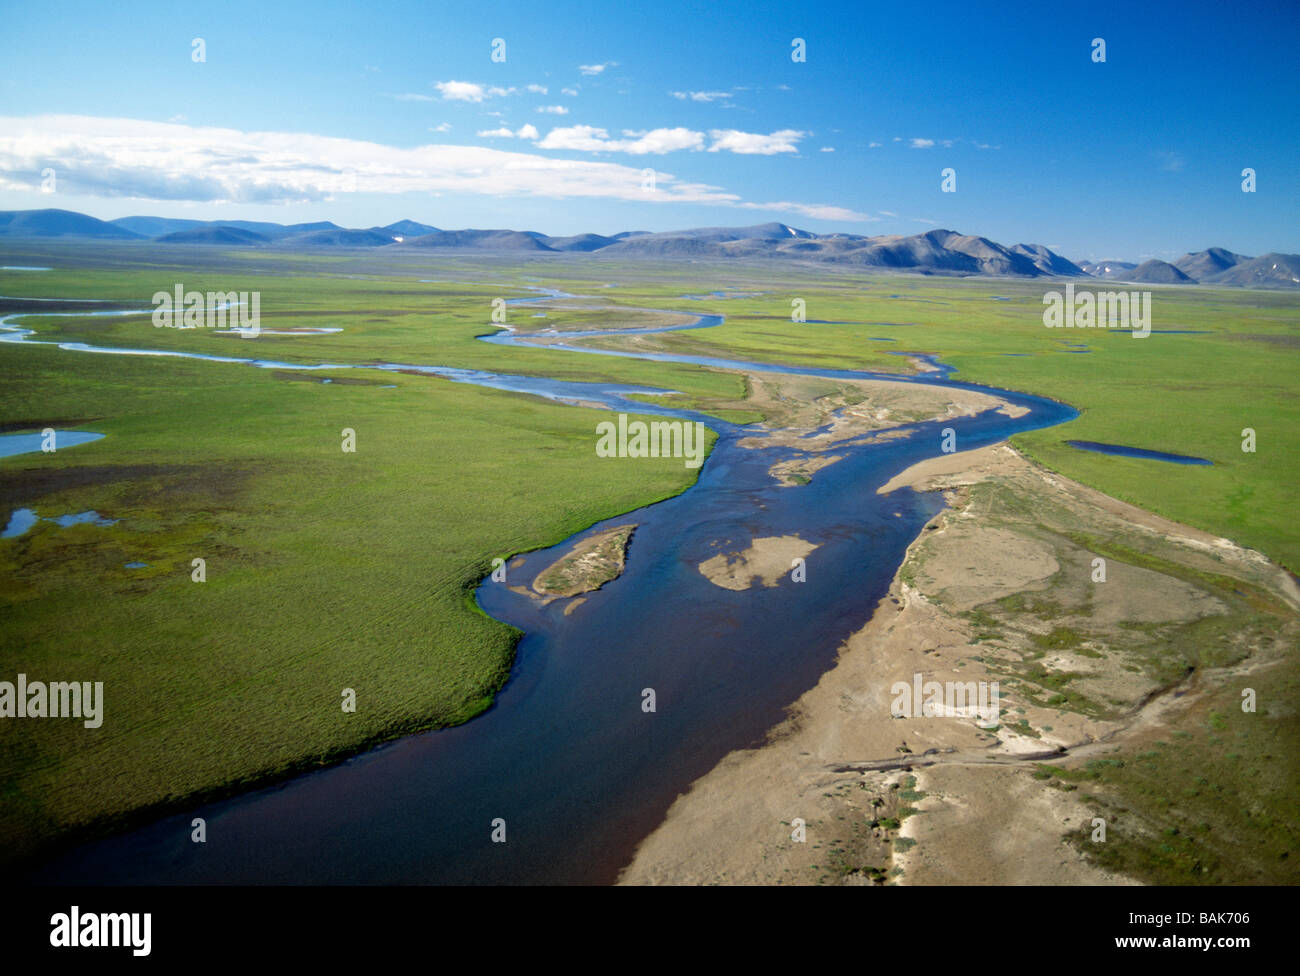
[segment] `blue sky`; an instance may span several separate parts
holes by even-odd
[[[1300,250],[1300,4],[1101,4],[651,4],[235,3],[6,4],[0,48],[0,209],[58,206],[108,218],[134,214],[376,225],[407,217],[441,227],[511,227],[555,234],[783,222],[818,232],[907,235],[940,226],[1001,241],[1043,243],[1074,259],[1172,257],[1215,244],[1248,254]],[[1240,192],[1244,167],[1257,170],[1257,193]],[[956,170],[956,193],[941,193],[941,170]],[[1106,63],[1091,60],[1093,37],[1106,39]],[[806,62],[791,60],[793,38],[806,41]],[[45,169],[55,170],[54,193],[38,190]],[[193,61],[193,38],[204,39],[206,62]],[[505,62],[492,60],[494,38],[505,40]],[[656,173],[653,192],[641,185],[647,167]]]

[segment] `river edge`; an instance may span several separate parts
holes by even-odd
[[[469,611],[511,630],[512,651],[502,670],[502,677],[480,700],[467,703],[460,713],[444,719],[417,719],[339,748],[230,781],[95,819],[74,826],[36,847],[8,860],[0,860],[0,878],[17,878],[79,847],[145,827],[160,820],[204,806],[279,787],[302,776],[338,766],[380,748],[414,736],[459,727],[490,711],[514,676],[518,646],[525,632],[492,616],[477,603],[476,593],[491,572],[486,560],[481,574],[464,580],[461,598]],[[529,553],[547,550],[583,536],[596,526],[627,513],[609,515],[575,531],[560,530],[560,534],[527,548],[513,551],[506,559],[507,564]],[[697,476],[679,490],[650,499],[637,509],[647,507],[678,497],[693,487],[698,480]]]
[[[307,774],[328,769],[409,737],[460,726],[489,711],[514,677],[518,645],[526,633],[506,621],[496,619],[479,605],[476,594],[489,575],[486,557],[481,576],[466,579],[462,592],[467,608],[513,630],[514,651],[498,685],[483,700],[468,703],[462,714],[446,720],[414,720],[358,742],[242,778],[86,822],[5,864],[0,873],[21,875],[86,844],[127,833],[192,809],[278,787]],[[750,432],[749,439],[778,449],[815,432],[817,437],[804,445],[810,456],[819,456],[848,440],[874,435],[903,419],[873,408],[860,413],[856,409],[886,396],[898,397],[909,410],[921,409],[929,420],[972,416],[982,410],[1010,407],[992,392],[976,392],[945,384],[917,382],[920,374],[892,380],[875,379],[840,381],[842,385],[857,390],[859,398],[845,407],[841,398],[821,397],[801,408],[797,423]],[[555,539],[513,552],[505,559],[507,566],[525,555],[584,539],[595,527],[628,514],[620,511],[574,531],[561,530]],[[795,374],[768,373],[747,376],[756,388],[773,381],[806,383],[809,379]],[[699,468],[694,479],[677,490],[649,500],[639,508],[646,508],[682,495],[697,484]],[[579,612],[583,596],[569,599],[569,610]]]
[[[1130,705],[1107,719],[1044,707],[1009,687],[1005,670],[987,659],[978,629],[960,615],[994,599],[1038,590],[1064,567],[1033,536],[996,526],[969,527],[988,495],[971,496],[974,486],[1012,484],[1054,501],[1092,525],[1121,523],[1183,551],[1187,562],[1216,568],[1266,588],[1293,611],[1300,606],[1300,590],[1291,576],[1252,550],[1147,512],[1053,473],[1004,443],[918,463],[881,486],[880,494],[902,489],[944,492],[948,504],[918,535],[868,622],[844,642],[835,664],[796,702],[759,748],[735,750],[683,792],[619,876],[618,884],[1141,884],[1137,878],[1096,865],[1086,854],[1078,832],[1087,831],[1094,809],[1036,772],[1037,764],[1076,757],[1113,755],[1126,744],[1150,743],[1193,707],[1205,689],[1182,681],[1163,687],[1101,670],[1094,678]],[[894,717],[891,713],[892,682],[917,674],[938,681],[1002,679],[1004,701],[1026,716],[1011,730],[1006,707],[996,735],[980,729],[973,717]],[[1223,609],[1175,581],[1159,592],[1141,594],[1168,620],[1194,620]],[[1266,647],[1229,674],[1278,663]]]
[[[891,387],[896,386],[900,387],[911,386],[913,390],[921,389],[930,392],[938,393],[943,392],[950,396],[960,387],[950,387],[939,385],[907,383],[908,378],[901,377],[897,383],[890,381],[864,381],[868,382],[882,382]],[[307,771],[336,763],[368,748],[364,745],[357,747],[340,750],[341,754],[332,761],[328,760],[311,761],[298,772]],[[435,726],[427,726],[423,729],[417,728],[399,730],[390,735],[378,740],[375,744],[393,739],[400,738],[412,733],[433,728],[447,727],[447,723]],[[264,782],[254,785],[242,780],[230,788],[224,795],[237,795],[257,788],[257,785],[268,785]],[[292,778],[296,773],[292,771],[288,771],[277,777],[277,779],[283,779]],[[502,687],[508,684],[511,675],[508,671],[502,681]],[[683,492],[692,485],[685,485],[678,494]],[[189,806],[189,801],[179,805],[182,807]],[[483,711],[490,707],[490,703],[483,707]],[[670,494],[664,497],[676,497]],[[479,711],[474,711],[474,715],[479,714]],[[920,538],[924,539],[924,531]],[[783,375],[778,373],[768,375]],[[566,535],[566,539],[571,537]]]

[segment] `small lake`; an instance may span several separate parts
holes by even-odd
[[[39,521],[49,521],[65,528],[75,525],[86,524],[109,526],[116,524],[117,520],[100,516],[98,512],[91,510],[85,512],[51,517],[39,517],[33,509],[19,508],[12,513],[4,531],[0,533],[0,538],[14,538],[21,537]]]
[[[1202,458],[1119,445],[1088,441],[1071,440],[1066,442],[1070,446],[1078,449],[1111,455],[1168,462],[1186,465],[1213,465],[1212,461]]]
[[[41,452],[44,436],[40,433],[0,435],[0,457],[7,457],[30,453]],[[77,431],[61,431],[56,429],[54,443],[56,450],[96,441],[106,436],[100,433]]]

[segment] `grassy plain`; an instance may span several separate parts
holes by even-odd
[[[106,699],[104,726],[93,735],[70,721],[0,723],[0,834],[5,859],[21,856],[54,837],[109,824],[126,813],[247,784],[339,757],[368,743],[418,729],[458,723],[487,707],[510,669],[516,633],[476,610],[471,588],[490,571],[491,558],[550,544],[602,519],[683,490],[696,476],[674,458],[629,465],[593,463],[596,412],[428,377],[342,370],[310,374],[308,383],[297,373],[187,360],[88,354],[0,343],[0,421],[7,432],[53,427],[97,430],[107,436],[95,444],[0,460],[0,519],[22,506],[46,516],[95,509],[120,521],[114,526],[59,527],[44,521],[19,538],[0,541],[0,657],[7,680],[103,680]],[[256,348],[240,354],[293,360],[299,342],[321,342],[315,337],[240,339],[154,328],[145,318],[36,321],[38,331],[101,344]],[[441,316],[427,293],[413,300],[386,340],[377,323],[371,330],[412,363],[446,363],[457,344],[508,360],[521,354],[473,342],[476,315]],[[154,290],[155,272],[75,273],[4,282],[4,292],[132,298]],[[339,297],[334,281],[298,281],[302,304],[324,311],[295,321],[354,323],[379,287]],[[333,361],[370,359],[369,348],[345,331],[327,351]],[[239,287],[288,292],[283,281],[240,279]],[[357,690],[357,713],[341,711],[341,689]],[[207,582],[191,581],[191,560],[205,558]],[[344,427],[356,430],[356,453],[341,451]]]
[[[1300,472],[1300,398],[1294,378],[1300,373],[1300,294],[1193,287],[1152,287],[1153,329],[1184,330],[1197,334],[1154,333],[1145,338],[1097,329],[1048,329],[1042,323],[1042,295],[1062,283],[845,274],[777,269],[759,276],[722,267],[711,278],[715,289],[764,290],[762,297],[693,301],[688,307],[728,316],[720,328],[655,336],[652,345],[674,352],[826,367],[904,370],[907,362],[891,352],[930,352],[957,368],[954,379],[1038,394],[1069,403],[1083,414],[1070,424],[1015,436],[1012,443],[1037,461],[1121,499],[1258,549],[1293,572],[1300,572],[1300,531],[1290,510]],[[1207,458],[1213,466],[1175,467],[1165,462],[1107,456],[1068,447],[1069,439],[1112,443]],[[664,282],[620,289],[620,300],[647,305],[692,292],[692,280]],[[790,323],[791,302],[803,298],[807,317],[834,324]],[[1242,451],[1244,428],[1255,431],[1255,451]],[[1124,288],[1113,283],[1088,282],[1096,291]]]
[[[342,369],[306,374],[185,360],[96,355],[0,343],[0,423],[8,432],[52,426],[101,431],[105,440],[57,453],[0,459],[0,519],[19,506],[50,515],[94,509],[120,520],[115,527],[39,525],[21,538],[0,541],[0,657],[6,678],[105,680],[107,720],[93,741],[65,722],[0,725],[0,834],[7,859],[146,809],[243,786],[338,757],[385,737],[466,720],[487,706],[508,673],[517,634],[477,612],[470,593],[495,557],[550,544],[601,519],[686,489],[695,475],[671,459],[627,465],[593,463],[595,411],[419,376]],[[722,327],[639,339],[643,347],[743,359],[904,372],[909,364],[893,352],[933,352],[959,368],[957,378],[1061,398],[1084,411],[1072,424],[1016,437],[1017,446],[1045,465],[1132,503],[1257,548],[1294,571],[1300,567],[1300,534],[1290,513],[1300,412],[1294,387],[1300,341],[1300,298],[1265,292],[1155,289],[1155,328],[1210,330],[1208,335],[1131,335],[1043,328],[1040,283],[873,276],[811,268],[620,264],[589,258],[503,259],[408,255],[282,255],[251,251],[56,244],[0,249],[0,264],[52,265],[54,272],[2,272],[0,294],[148,303],[155,290],[260,290],[263,328],[342,327],[333,335],[239,337],[152,327],[149,316],[24,319],[42,338],[313,363],[406,362],[676,389],[679,401],[735,419],[755,419],[742,376],[695,367],[486,344],[493,298],[529,297],[526,285],[549,285],[623,306],[726,313]],[[1213,467],[1185,467],[1074,451],[1067,439],[1099,440],[1208,457]],[[507,317],[522,328],[596,328],[598,312],[514,307]],[[684,300],[721,289],[765,293],[749,298]],[[790,323],[791,300],[807,302],[807,317],[837,324]],[[357,714],[340,711],[343,687],[358,690]],[[357,453],[340,451],[341,428],[357,430]],[[192,558],[207,559],[207,583],[190,581]],[[1258,451],[1241,452],[1242,427],[1257,431]]]

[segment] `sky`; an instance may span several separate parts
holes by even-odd
[[[1300,251],[1300,3],[800,3],[618,3],[366,2],[0,2],[0,209],[63,208],[107,219],[135,214],[379,226],[404,217],[443,228],[507,228],[559,235],[781,222],[818,233],[913,234],[941,227],[1000,241],[1043,244],[1075,260],[1165,258],[1215,245],[1246,254]],[[1242,192],[1243,169],[1255,170],[1256,192]]]

